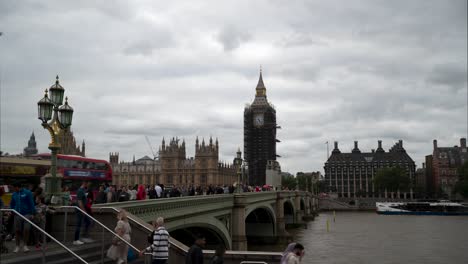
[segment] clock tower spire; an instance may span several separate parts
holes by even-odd
[[[276,131],[277,127],[276,120],[276,111],[270,103],[268,102],[266,94],[266,88],[263,79],[262,68],[260,68],[260,73],[256,89],[255,97],[251,105],[247,105],[244,110],[244,157],[248,165],[248,184],[255,186],[263,186],[266,182],[266,166],[268,161],[272,160],[276,160]]]

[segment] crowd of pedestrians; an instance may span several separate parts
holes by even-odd
[[[174,185],[167,187],[164,184],[148,185],[137,184],[133,186],[129,185],[119,185],[121,186],[104,184],[98,187],[94,203],[99,204],[105,203],[122,202],[137,200],[155,199],[176,197],[204,195],[225,194],[231,194],[237,191],[234,185],[210,185],[203,187],[204,186],[184,185]],[[264,187],[243,185],[240,187],[242,192],[254,192],[269,191],[274,188],[264,186]]]

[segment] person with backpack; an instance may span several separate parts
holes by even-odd
[[[165,264],[168,262],[169,252],[169,235],[168,231],[164,228],[164,221],[163,217],[158,217],[153,224],[154,229],[148,238],[148,243],[149,241],[150,246],[140,252],[140,257],[146,252],[152,252],[152,264]]]

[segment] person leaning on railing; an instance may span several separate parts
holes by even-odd
[[[140,252],[140,257],[146,252],[152,252],[152,264],[166,264],[168,260],[169,256],[169,235],[168,231],[164,228],[164,221],[163,217],[158,217],[156,221],[153,224],[154,230],[149,237],[148,241],[149,239],[150,246]]]

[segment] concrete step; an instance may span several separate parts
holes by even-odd
[[[26,253],[21,252],[15,253],[11,253],[14,246],[14,242],[6,244],[10,249],[9,253],[0,255],[0,264],[42,264],[43,251],[37,250],[33,247],[29,247],[31,251]],[[49,243],[45,252],[45,259],[46,263],[55,264],[63,264],[82,263],[67,251],[55,243]],[[66,243],[65,245],[78,255],[88,262],[92,262],[101,263],[101,251],[102,245],[98,242],[94,242],[79,246],[75,246],[70,243]],[[104,246],[104,253],[105,254],[110,245],[109,243]],[[112,260],[108,259],[104,256],[105,263],[112,263]],[[7,245],[12,243],[13,245]]]

